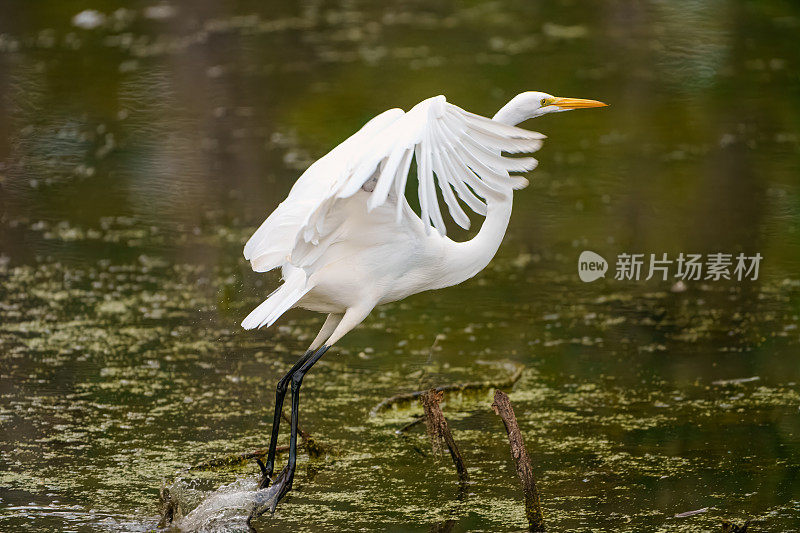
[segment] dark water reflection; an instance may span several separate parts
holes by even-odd
[[[448,462],[418,456],[425,436],[394,437],[411,410],[370,419],[368,410],[385,396],[427,385],[487,378],[500,372],[486,361],[518,360],[529,368],[511,393],[539,472],[547,518],[554,531],[713,531],[723,518],[756,520],[760,531],[800,531],[799,413],[800,123],[798,9],[788,1],[561,2],[241,3],[191,2],[135,7],[105,1],[73,23],[86,4],[70,2],[5,3],[0,25],[0,529],[145,530],[156,525],[158,487],[191,462],[264,446],[274,382],[315,333],[319,318],[297,310],[272,330],[246,334],[237,324],[267,293],[277,277],[250,273],[240,250],[249,233],[283,197],[301,170],[376,113],[441,93],[468,110],[490,115],[517,92],[532,89],[611,102],[609,109],[545,117],[527,125],[549,135],[531,186],[518,194],[509,235],[491,268],[464,285],[381,308],[307,379],[303,424],[338,451],[298,475],[297,490],[264,529],[518,530],[525,524],[501,424],[488,408],[490,397],[453,399],[445,406],[475,481],[471,497],[461,502]],[[584,248],[601,253],[761,253],[764,259],[758,281],[689,283],[681,292],[662,281],[579,281],[574,266]],[[249,464],[237,471],[196,476],[211,488],[255,472]],[[674,514],[707,507],[708,512],[684,519]]]

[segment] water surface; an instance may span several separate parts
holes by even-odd
[[[717,531],[722,519],[754,520],[758,531],[800,531],[800,331],[800,78],[800,9],[784,1],[562,2],[197,2],[128,6],[113,1],[5,3],[0,20],[0,529],[49,531],[146,531],[157,526],[159,487],[171,484],[188,511],[209,491],[233,482],[244,488],[256,478],[256,465],[209,472],[185,472],[194,462],[266,446],[275,383],[314,336],[322,318],[292,310],[272,329],[244,333],[237,324],[275,287],[277,274],[254,275],[240,254],[248,235],[282,199],[302,169],[380,111],[440,94],[471,111],[490,116],[518,91],[535,90],[607,101],[611,108],[546,116],[525,125],[549,135],[530,186],[516,195],[511,227],[498,255],[486,272],[459,286],[382,307],[319,363],[305,381],[301,423],[329,452],[312,461],[302,452],[294,491],[275,515],[254,524],[264,530],[516,531],[525,528],[524,512],[501,421],[490,411],[491,393],[448,398],[444,407],[473,479],[467,499],[460,499],[452,464],[429,453],[424,431],[394,434],[419,411],[415,406],[370,417],[372,407],[388,396],[433,385],[503,377],[507,360],[527,366],[510,393],[535,465],[551,531]],[[700,281],[676,287],[673,280],[580,282],[576,257],[588,248],[612,261],[620,253],[759,253],[764,257],[757,281]],[[240,517],[218,526],[244,528]],[[705,512],[680,519],[674,515],[705,508]]]

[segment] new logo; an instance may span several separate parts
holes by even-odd
[[[580,279],[584,282],[591,282],[605,276],[608,269],[608,263],[603,257],[596,253],[588,250],[581,253],[578,260],[578,272]]]

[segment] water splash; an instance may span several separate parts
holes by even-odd
[[[264,489],[258,489],[258,479],[250,477],[237,480],[204,494],[200,502],[185,516],[176,521],[174,526],[181,531],[204,532],[210,533],[234,531],[250,531],[247,521],[253,511],[263,512],[271,507],[278,494],[278,488],[274,485]],[[170,488],[170,492],[180,508],[190,507],[192,503],[197,500],[198,490],[191,488],[184,480],[178,480]]]

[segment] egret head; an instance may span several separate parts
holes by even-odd
[[[526,120],[550,113],[586,108],[607,106],[607,104],[594,100],[571,98],[557,97],[547,93],[536,91],[528,91],[517,95],[510,101],[495,115],[494,119],[509,124],[517,124]]]

